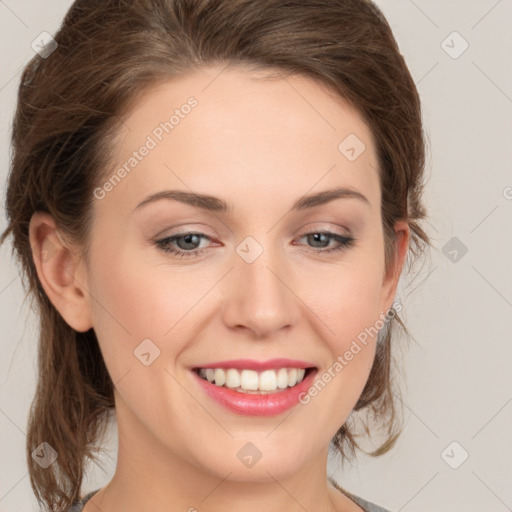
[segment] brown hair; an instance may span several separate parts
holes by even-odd
[[[209,64],[242,63],[311,77],[333,89],[359,111],[374,135],[379,162],[386,269],[391,265],[397,248],[393,226],[397,220],[407,220],[411,231],[408,259],[419,255],[431,241],[417,222],[425,217],[422,199],[425,150],[419,95],[388,24],[380,10],[368,0],[76,0],[54,37],[59,47],[45,58],[37,55],[25,66],[20,83],[12,135],[13,155],[6,200],[9,223],[0,240],[12,233],[14,248],[24,270],[23,283],[28,293],[37,299],[41,324],[38,358],[38,383],[28,422],[26,452],[32,488],[36,496],[50,510],[61,510],[80,498],[85,458],[98,461],[96,444],[105,432],[108,416],[114,409],[113,385],[101,355],[94,330],[79,333],[70,327],[52,305],[39,282],[29,241],[28,225],[34,211],[50,212],[63,234],[82,246],[86,254],[94,189],[108,164],[120,116],[141,92],[158,82]],[[388,438],[372,455],[380,455],[391,447],[399,434],[391,381],[391,340],[396,321],[409,333],[396,313],[386,326],[385,335],[379,343],[370,376],[354,410],[370,411],[381,426],[386,426]],[[346,422],[331,441],[342,456],[353,457],[357,445],[355,430]],[[31,452],[45,440],[58,452],[58,459],[45,470],[32,460]]]

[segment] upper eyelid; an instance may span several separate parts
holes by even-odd
[[[299,236],[306,234],[322,232],[329,232],[333,234],[341,236],[352,237],[353,235],[352,229],[346,226],[339,226],[335,228],[328,226],[323,226],[328,221],[318,221],[309,223],[301,231]],[[161,233],[166,233],[167,229],[163,230],[153,237],[155,239],[167,238],[177,236],[183,236],[189,234],[198,234],[205,235],[213,239],[219,237],[215,234],[210,234],[210,231],[205,229],[203,226],[199,228],[190,228],[184,229],[178,232],[164,235]],[[341,229],[346,232],[337,232],[337,229]],[[229,231],[232,235],[233,232],[230,228]]]

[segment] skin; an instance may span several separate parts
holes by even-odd
[[[180,511],[361,511],[357,505],[327,482],[328,442],[345,421],[365,386],[375,354],[376,336],[309,402],[275,417],[245,417],[226,410],[206,396],[194,380],[189,367],[221,359],[289,357],[309,361],[319,368],[319,376],[350,348],[352,341],[391,307],[408,247],[409,229],[405,222],[395,224],[398,242],[394,266],[385,273],[378,166],[372,134],[357,111],[320,84],[302,76],[269,79],[261,72],[233,66],[205,68],[155,86],[140,97],[126,113],[115,147],[117,169],[173,111],[193,95],[199,103],[106,197],[94,201],[89,259],[80,259],[78,248],[63,238],[49,214],[35,213],[30,224],[31,245],[36,256],[51,242],[54,256],[43,261],[35,257],[38,274],[46,293],[68,324],[79,332],[94,328],[114,386],[119,443],[118,462],[114,478],[85,505],[85,512]],[[148,195],[166,189],[192,191],[222,198],[234,207],[231,214],[213,213],[174,201],[161,200],[132,211]],[[309,210],[288,213],[293,203],[303,195],[342,186],[358,190],[370,203],[353,198],[337,199]],[[189,231],[207,234],[192,246],[180,239],[172,245],[182,250],[207,249],[199,257],[179,258],[156,247],[154,240]],[[354,246],[326,254],[321,252],[339,245],[333,238],[318,242],[303,235],[324,230],[356,238]],[[364,142],[366,149],[355,161],[349,161],[337,147],[351,132]],[[160,356],[146,367],[134,355],[134,350],[147,337],[160,349]],[[235,250],[250,235],[264,248],[262,254],[249,265]],[[237,457],[237,452],[249,441],[259,449],[263,457],[249,469]]]

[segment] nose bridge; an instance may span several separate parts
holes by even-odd
[[[253,299],[261,298],[267,301],[275,301],[280,298],[287,299],[283,282],[286,276],[279,276],[284,267],[279,247],[272,247],[272,236],[268,235],[258,235],[258,239],[252,236],[248,236],[237,246],[236,251],[239,257],[236,266],[236,270],[241,282],[250,294]]]
[[[228,294],[227,320],[231,325],[244,326],[256,332],[260,337],[293,323],[297,317],[297,306],[294,302],[294,295],[288,287],[289,273],[285,271],[286,263],[282,257],[282,252],[279,247],[271,247],[272,236],[257,235],[246,237],[236,248],[237,256],[235,262],[233,285]]]

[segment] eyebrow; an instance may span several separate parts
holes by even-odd
[[[227,204],[224,200],[213,196],[177,190],[163,190],[155,193],[147,197],[135,207],[134,211],[142,207],[162,199],[173,200],[209,211],[228,214],[233,212],[233,208]],[[368,199],[362,194],[356,190],[342,187],[323,191],[301,197],[293,205],[290,211],[299,211],[325,204],[337,199],[350,198],[358,199],[370,205]]]

